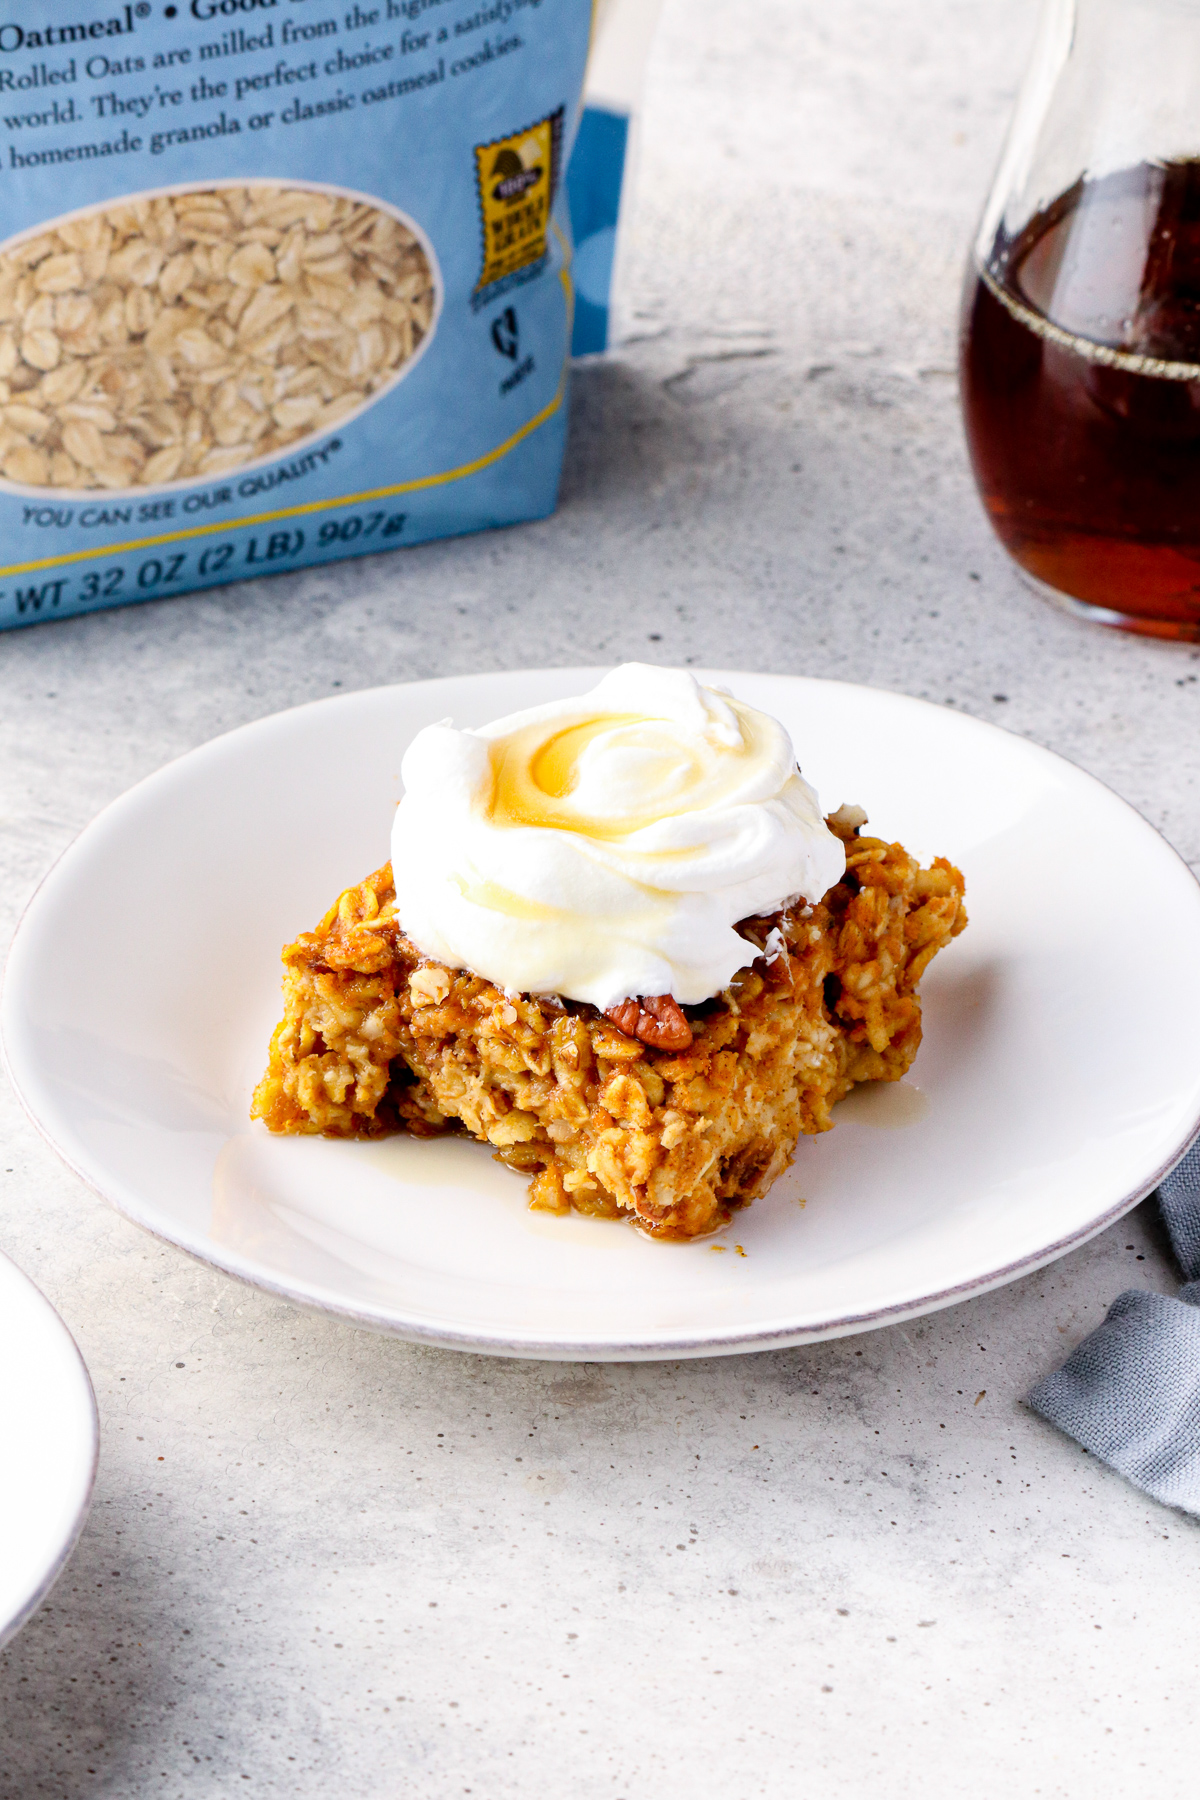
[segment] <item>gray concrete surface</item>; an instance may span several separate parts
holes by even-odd
[[[1046,1273],[917,1324],[798,1352],[661,1366],[544,1367],[418,1350],[295,1311],[194,1265],[123,1222],[62,1169],[5,1097],[0,1245],[41,1283],[76,1333],[96,1381],[105,1436],[94,1512],[71,1566],[43,1610],[0,1658],[0,1797],[297,1795],[613,1799],[1084,1795],[1193,1792],[1200,1530],[1140,1496],[1022,1408],[1019,1397],[1134,1283],[1170,1290],[1176,1279],[1146,1209]],[[26,631],[0,638],[0,767],[5,931],[49,862],[102,803],[160,763],[231,725],[327,692],[434,673],[641,655],[851,677],[960,706],[1063,751],[1114,785],[1195,861],[1200,855],[1200,660],[1195,650],[1114,638],[1061,617],[1022,590],[985,528],[965,469],[951,367],[961,261],[1033,27],[1031,0],[668,1],[651,75],[631,282],[635,337],[610,364],[580,373],[561,510],[542,525]]]

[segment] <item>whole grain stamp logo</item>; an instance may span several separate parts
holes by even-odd
[[[498,294],[537,275],[546,264],[551,208],[558,185],[563,119],[562,107],[540,121],[503,139],[475,147],[476,172],[483,228],[483,265],[472,297],[475,308],[490,303]]]

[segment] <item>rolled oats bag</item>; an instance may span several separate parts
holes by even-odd
[[[114,5],[103,0],[0,0],[0,629],[545,515],[555,503],[564,437],[574,293],[564,171],[578,123],[593,0],[192,0]]]

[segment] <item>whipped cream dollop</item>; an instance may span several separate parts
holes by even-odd
[[[825,826],[816,795],[800,775],[789,735],[778,721],[681,671],[631,663],[610,672],[589,694],[540,706],[469,731],[442,722],[419,731],[402,761],[404,796],[395,815],[391,850],[399,916],[408,937],[430,959],[473,971],[510,992],[556,994],[605,1009],[628,997],[670,994],[684,1005],[716,995],[756,953],[733,928],[736,921],[800,900],[817,901],[845,872],[844,846]]]

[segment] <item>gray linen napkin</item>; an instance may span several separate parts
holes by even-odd
[[[1176,1254],[1188,1282],[1174,1299],[1154,1292],[1128,1290],[1119,1295],[1101,1326],[1079,1344],[1062,1368],[1036,1385],[1026,1398],[1035,1410],[1158,1500],[1200,1516],[1200,1138],[1158,1188],[1159,1205]]]

